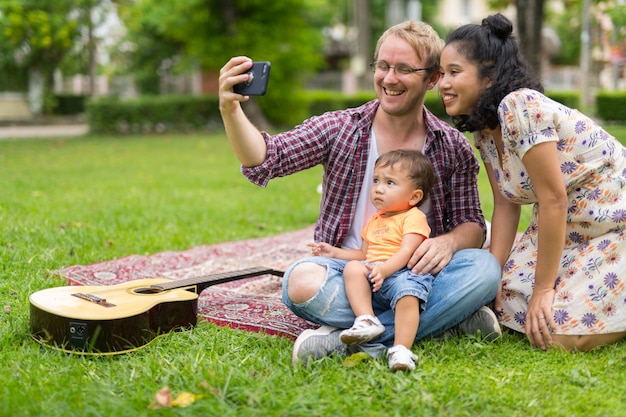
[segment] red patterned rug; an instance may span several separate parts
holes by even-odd
[[[160,277],[171,279],[185,279],[261,266],[284,271],[293,261],[309,255],[310,251],[306,244],[312,240],[313,226],[301,230],[264,238],[222,243],[209,246],[199,246],[181,252],[167,251],[148,256],[132,255],[119,259],[87,265],[77,265],[63,268],[59,273],[71,285],[112,285],[143,278]],[[315,328],[315,325],[294,315],[281,301],[281,277],[266,275],[222,284],[209,287],[201,293],[198,305],[199,316],[215,324],[239,329],[295,338],[305,329]]]

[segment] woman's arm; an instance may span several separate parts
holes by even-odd
[[[556,142],[545,142],[536,145],[526,152],[522,160],[528,173],[538,201],[538,251],[533,294],[530,300],[526,317],[525,329],[531,343],[545,350],[547,344],[551,343],[552,339],[546,325],[550,325],[554,330],[556,326],[553,317],[552,307],[555,293],[554,287],[565,243],[565,239],[568,203],[567,194],[559,164],[558,153]]]
[[[492,214],[491,240],[489,248],[490,252],[495,256],[502,268],[507,260],[516,236],[519,223],[521,209],[520,206],[511,202],[504,197],[499,190],[491,164],[485,164],[485,167],[491,187],[492,191],[494,206]]]
[[[492,165],[486,163],[485,167],[491,187],[494,203],[492,215],[491,239],[489,249],[490,253],[494,255],[503,270],[515,239],[519,223],[521,207],[509,201],[500,193],[494,173]],[[494,302],[494,312],[499,313],[503,312],[500,286]]]

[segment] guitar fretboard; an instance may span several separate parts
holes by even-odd
[[[268,274],[278,276],[283,276],[283,272],[270,268],[258,266],[246,269],[226,272],[191,278],[153,285],[151,288],[159,289],[163,291],[192,286],[198,286],[198,293],[210,286],[246,278],[264,275]]]

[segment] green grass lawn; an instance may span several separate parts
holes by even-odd
[[[417,370],[409,374],[388,372],[386,360],[368,360],[350,367],[339,358],[328,358],[301,368],[291,367],[291,339],[227,329],[203,322],[190,331],[167,334],[139,351],[120,356],[86,357],[65,354],[39,346],[29,336],[29,293],[65,283],[54,272],[68,265],[95,263],[132,254],[149,254],[227,241],[267,236],[308,226],[316,220],[319,200],[316,188],[321,179],[320,167],[272,182],[266,190],[253,186],[240,175],[239,165],[223,135],[202,135],[143,137],[93,137],[82,139],[0,141],[0,296],[2,307],[0,330],[1,416],[136,416],[140,415],[265,416],[626,416],[626,342],[583,354],[571,354],[555,350],[544,352],[532,349],[521,335],[509,334],[492,344],[469,336],[446,341],[430,340],[417,343],[413,349],[420,357]],[[189,407],[155,410],[148,408],[157,392],[167,385],[175,396],[186,391],[203,396]],[[491,213],[490,190],[483,176],[479,183],[487,216]],[[619,137],[626,138],[626,128],[616,127],[609,129]]]

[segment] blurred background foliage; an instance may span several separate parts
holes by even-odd
[[[31,103],[41,97],[41,112],[45,114],[59,109],[59,102],[67,102],[72,98],[55,96],[53,89],[62,81],[78,76],[83,84],[89,84],[78,93],[92,99],[100,95],[126,98],[179,93],[164,87],[164,79],[179,77],[195,72],[202,75],[200,94],[216,94],[218,71],[231,56],[246,55],[255,60],[272,61],[270,88],[266,96],[253,101],[269,119],[280,119],[285,111],[291,111],[293,120],[303,117],[303,91],[320,88],[309,81],[325,71],[335,71],[336,76],[346,69],[354,69],[356,51],[362,61],[372,58],[377,37],[390,25],[389,4],[420,4],[420,18],[429,23],[444,37],[450,28],[441,23],[442,17],[460,11],[450,9],[448,4],[487,4],[489,13],[506,10],[520,13],[531,9],[540,11],[539,31],[548,29],[556,34],[558,48],[549,54],[549,65],[578,66],[580,62],[583,9],[585,3],[592,4],[594,27],[602,29],[592,34],[597,39],[608,36],[612,45],[623,46],[626,35],[626,6],[622,0],[562,0],[555,2],[540,0],[490,0],[482,2],[456,2],[441,0],[184,0],[0,0],[0,92],[9,91],[27,94]],[[123,85],[112,85],[107,93],[98,93],[97,81],[100,76],[114,80],[127,78]],[[538,67],[544,64],[544,50],[526,50]],[[360,74],[356,90],[372,90],[368,74]],[[607,17],[614,29],[608,28]],[[359,62],[361,69],[367,62]]]

